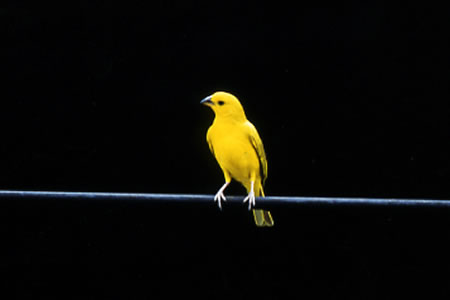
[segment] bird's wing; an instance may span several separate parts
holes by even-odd
[[[257,154],[260,164],[260,170],[262,182],[262,186],[263,185],[267,177],[268,173],[268,166],[265,152],[263,144],[261,139],[256,129],[253,125],[252,123],[248,122],[246,123],[248,130],[249,136],[251,143]]]
[[[207,142],[210,150],[213,155],[215,156],[214,150],[210,136],[210,128],[207,133]]]

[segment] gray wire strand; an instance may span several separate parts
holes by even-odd
[[[75,200],[107,200],[138,201],[167,203],[175,203],[179,202],[188,203],[209,203],[213,204],[213,195],[187,194],[164,194],[142,193],[120,193],[98,192],[80,192],[58,191],[30,191],[8,190],[0,190],[0,200],[13,199],[41,199],[64,200],[70,199]],[[425,207],[450,208],[450,200],[418,199],[373,198],[333,197],[298,197],[276,196],[268,196],[266,197],[257,197],[256,200],[257,207],[263,206],[264,207],[284,205],[323,206],[327,207],[342,206],[364,206],[399,207]],[[227,196],[227,203],[242,203],[244,196]]]

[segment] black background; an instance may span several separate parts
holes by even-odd
[[[450,199],[450,167],[447,16],[442,8],[411,3],[398,7],[377,1],[367,2],[278,4],[226,2],[155,1],[132,3],[95,2],[70,4],[9,4],[0,9],[2,28],[2,72],[5,76],[1,90],[0,119],[0,189],[214,194],[223,183],[222,175],[206,144],[205,135],[214,115],[198,101],[220,89],[237,95],[264,141],[269,163],[269,176],[266,186],[266,195],[394,197]],[[12,284],[18,299],[151,299],[156,296],[183,296],[204,295],[210,298],[243,298],[276,299],[295,296],[300,298],[391,299],[414,296],[449,299],[449,210],[406,209],[274,207],[275,228],[257,229],[244,206],[229,206],[221,213],[212,205],[159,205],[130,202],[2,200],[2,228],[11,236],[3,266],[19,272]],[[237,183],[228,188],[228,194],[244,195],[244,190]]]

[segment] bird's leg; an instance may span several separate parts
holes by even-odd
[[[250,191],[248,195],[243,201],[244,203],[248,201],[249,201],[249,206],[248,208],[250,211],[253,206],[254,208],[256,203],[255,199],[254,186],[254,181],[251,181],[251,187]]]
[[[226,188],[229,184],[231,182],[227,181],[229,182],[225,182],[225,183],[219,190],[214,197],[214,202],[218,201],[218,206],[220,210],[222,210],[222,206],[221,201],[226,201],[226,199],[223,193]]]

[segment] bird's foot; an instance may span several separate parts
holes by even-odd
[[[256,200],[255,195],[253,191],[253,189],[243,201],[244,203],[248,201],[249,203],[248,209],[251,210],[254,206],[255,208],[256,202]]]
[[[218,191],[214,197],[214,202],[217,202],[218,204],[219,209],[222,210],[222,201],[226,201],[226,198],[223,193],[223,190],[222,189]]]
[[[214,202],[218,202],[218,206],[221,211],[222,209],[222,201],[226,201],[226,199],[223,193],[227,186],[229,185],[230,181],[226,182],[224,184],[219,190],[214,197]]]

